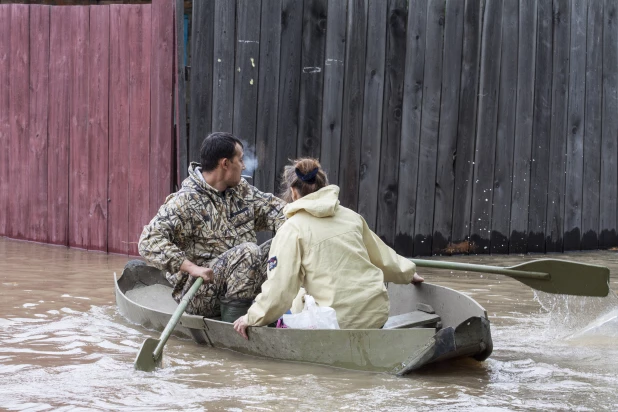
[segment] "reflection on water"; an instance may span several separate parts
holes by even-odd
[[[118,314],[114,304],[113,271],[121,272],[127,257],[0,239],[0,410],[7,410],[282,410],[535,410],[616,410],[618,406],[618,299],[614,293],[608,298],[565,297],[534,292],[526,286],[506,277],[424,269],[422,274],[430,281],[463,291],[474,298],[487,309],[492,325],[494,352],[485,363],[467,360],[432,366],[403,378],[388,375],[353,372],[331,368],[266,360],[199,346],[191,341],[171,338],[164,351],[164,368],[151,373],[133,371],[133,360],[144,338],[159,335],[128,322]],[[618,256],[613,252],[595,252],[556,257],[610,266],[612,273],[618,272]],[[534,257],[510,256],[454,257],[458,261],[511,265]],[[612,279],[612,290],[617,290],[616,280]]]

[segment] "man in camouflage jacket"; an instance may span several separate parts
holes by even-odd
[[[201,163],[190,163],[189,177],[184,180],[179,191],[168,196],[155,217],[144,228],[139,241],[139,253],[153,265],[167,272],[166,277],[173,287],[173,297],[178,303],[198,277],[204,277],[204,283],[187,306],[188,313],[211,317],[218,316],[220,312],[219,300],[224,298],[230,301],[252,301],[260,292],[262,283],[266,280],[266,263],[270,246],[270,241],[260,246],[256,244],[256,231],[267,230],[276,231],[286,220],[282,212],[285,202],[270,194],[261,192],[240,177],[244,167],[242,142],[230,134],[217,132],[206,137],[200,149]]]

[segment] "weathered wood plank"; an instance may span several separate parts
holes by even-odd
[[[448,1],[446,7],[444,38],[443,65],[442,82],[438,152],[436,170],[436,180],[432,250],[432,254],[443,254],[448,253],[448,245],[452,240],[451,236],[453,213],[453,202],[455,178],[455,161],[457,153],[457,137],[462,57],[464,30],[464,9],[465,3],[460,1]]]
[[[20,239],[28,239],[28,209],[26,205],[29,203],[27,162],[29,139],[29,34],[29,6],[13,4],[11,8],[10,28],[11,32],[10,51],[10,74],[9,91],[10,97],[9,120],[10,125],[9,164],[9,182],[11,182],[11,189],[9,199],[9,211],[8,232],[10,237]]]
[[[497,110],[499,102],[499,85],[500,71],[502,11],[502,0],[487,2],[484,17],[478,105],[478,124],[476,136],[476,150],[474,158],[474,183],[473,188],[472,211],[470,224],[471,232],[471,240],[477,247],[477,253],[488,253],[490,244],[491,214],[493,199],[493,186],[497,125]]]
[[[29,69],[30,73],[29,142],[27,154],[27,164],[29,185],[28,222],[28,239],[40,242],[47,242],[48,220],[47,210],[48,182],[48,129],[49,97],[50,6],[31,5],[30,10],[30,65]]]
[[[9,122],[10,98],[9,88],[10,86],[10,41],[11,37],[10,24],[2,24],[0,27],[0,147],[9,148],[10,142],[10,120]],[[9,234],[7,228],[9,217],[9,197],[11,192],[9,182],[9,150],[0,150],[0,210],[6,211],[0,215],[0,236],[6,236]],[[0,7],[0,21],[9,23],[11,14],[11,6],[3,4]]]
[[[533,137],[530,178],[530,197],[528,219],[528,239],[527,252],[545,252],[545,226],[547,199],[548,179],[549,145],[551,128],[552,90],[552,73],[553,69],[552,62],[553,47],[552,40],[552,0],[538,0],[538,10],[537,14],[538,28],[536,46],[536,61],[534,94]]]
[[[485,3],[477,0],[467,0],[465,5],[461,79],[458,124],[457,147],[455,162],[455,183],[453,203],[453,209],[452,244],[459,247],[453,253],[465,253],[469,251],[474,251],[469,242],[471,209],[472,205],[472,190],[473,182],[475,133],[477,120],[479,76],[483,10]]]
[[[347,1],[328,1],[327,20],[326,49],[324,68],[323,106],[322,121],[321,162],[323,169],[327,172],[330,183],[339,184],[339,163],[341,143],[342,115],[344,76],[346,37]]]
[[[358,188],[360,168],[360,157],[362,133],[365,74],[366,42],[368,4],[367,0],[351,0],[348,4],[348,13],[346,39],[346,49],[342,122],[341,148],[340,152],[339,183],[341,188],[340,199],[342,205],[356,210],[358,205]]]
[[[109,71],[110,33],[110,11],[109,6],[93,6],[89,8],[90,14],[90,35],[88,59],[88,137],[89,145],[88,162],[90,173],[89,177],[88,238],[87,247],[91,250],[107,251],[107,239],[109,152]]]
[[[125,6],[119,5],[110,5],[110,100],[109,161],[108,246],[108,252],[128,254],[129,224],[129,187],[128,183],[129,151],[129,53],[126,40],[129,36],[128,27],[128,17]]]
[[[185,64],[184,58],[185,54],[184,33],[184,5],[183,0],[177,0],[174,11],[175,21],[175,47],[176,51],[175,60],[175,75],[176,91],[175,95],[176,123],[176,135],[177,169],[178,171],[176,183],[179,188],[181,183],[188,175],[188,171],[189,159],[187,130]],[[233,75],[230,88],[230,92],[233,92]],[[230,64],[233,65],[233,57],[230,57]],[[231,121],[227,131],[231,130]],[[233,56],[233,47],[232,49],[231,56]],[[229,3],[235,4],[233,2],[224,2]],[[232,32],[232,38],[235,33]],[[230,105],[230,114],[232,109]]]
[[[70,74],[67,68],[71,63],[70,48],[71,44],[70,29],[70,17],[65,8],[52,7],[50,19],[50,55],[49,78],[49,101],[54,103],[49,105],[48,174],[48,243],[67,245],[68,240],[69,148],[70,118]]]
[[[129,75],[129,166],[128,170],[129,184],[129,205],[143,205],[139,207],[129,207],[129,247],[128,254],[137,255],[137,244],[144,225],[148,223],[152,217],[147,206],[149,203],[149,157],[143,154],[150,153],[150,101],[151,35],[151,5],[127,5],[129,16]]]
[[[191,49],[191,61],[190,82],[192,91],[189,105],[190,123],[188,157],[190,161],[200,161],[199,149],[203,140],[212,130],[213,69],[214,27],[214,20],[215,0],[204,0],[193,3],[192,20]],[[155,8],[153,8],[153,31],[157,26],[155,18]],[[153,51],[157,50],[157,46],[153,44]],[[154,94],[152,103],[156,104]],[[154,59],[154,68],[158,65]],[[159,59],[154,54],[152,58]]]
[[[66,11],[71,17],[72,63],[68,68],[71,78],[70,132],[69,143],[69,233],[68,241],[70,247],[87,248],[89,237],[88,233],[89,185],[89,168],[88,155],[89,151],[88,130],[88,61],[87,57],[89,46],[89,15],[87,6],[69,6]]]
[[[583,165],[586,87],[587,0],[572,0],[570,5],[571,12],[570,59],[568,114],[566,136],[567,143],[566,152],[566,175],[564,217],[564,250],[581,250],[581,241],[583,190]]]
[[[297,150],[297,156],[319,157],[321,149],[321,133],[323,98],[324,62],[326,43],[327,17],[328,0],[304,0],[301,66],[302,70],[300,84],[299,120]]]
[[[606,0],[605,5],[603,32],[603,100],[602,137],[601,170],[600,196],[601,200],[600,209],[601,220],[600,225],[601,230],[599,244],[600,248],[608,248],[614,246],[618,243],[618,238],[616,231],[618,226],[616,213],[618,205],[618,165],[616,161],[618,145],[618,100],[618,73],[616,69],[618,65],[618,0]]]
[[[173,164],[173,116],[174,40],[174,0],[155,0],[152,4],[152,27],[151,42],[152,50],[151,77],[150,88],[151,92],[150,121],[151,134],[150,141],[150,182],[149,206],[150,215],[154,216],[158,209],[172,189],[174,175]],[[197,115],[191,120],[195,126],[200,125],[204,115],[210,119],[211,112],[210,107],[206,113]],[[203,93],[195,93],[192,100],[198,100],[202,98]],[[210,2],[203,2],[196,4],[196,8],[201,8]],[[195,130],[198,135],[202,129],[198,127]],[[210,79],[208,86],[213,85]],[[207,92],[209,100],[211,95]]]
[[[279,84],[277,145],[275,161],[277,185],[279,184],[280,175],[289,158],[294,158],[297,153],[298,119],[301,67],[302,30],[303,8],[302,2],[291,0],[283,0],[281,12],[281,38]]]
[[[262,6],[259,69],[259,77],[258,86],[259,90],[257,106],[256,153],[258,165],[255,175],[255,185],[262,190],[271,193],[275,192],[276,167],[274,159],[276,158],[278,113],[280,49],[281,41],[281,0],[265,1]]]
[[[246,152],[252,152],[255,144],[257,116],[258,78],[260,27],[259,17],[261,12],[261,1],[251,0],[237,0],[237,25],[236,54],[234,96],[233,133],[247,143]],[[248,169],[243,172],[252,176],[254,169],[248,161]]]
[[[432,250],[433,219],[432,212],[434,208],[436,180],[436,166],[438,147],[443,59],[443,36],[445,13],[445,0],[430,0],[428,4],[427,31],[426,49],[433,52],[425,54],[424,82],[418,166],[418,173],[416,210],[422,212],[416,214],[415,226],[414,249],[415,255],[430,255]]]
[[[383,111],[386,37],[386,27],[388,2],[379,0],[369,0],[368,9],[364,95],[361,137],[360,165],[358,185],[358,191],[363,195],[358,197],[358,211],[364,218],[371,229],[375,231],[377,215],[377,200],[379,191],[380,161],[383,157],[381,153]]]
[[[514,52],[518,47],[519,2],[507,1],[503,3],[502,22],[502,36],[497,125],[493,188],[493,201],[491,211],[491,222],[490,247],[491,253],[508,253],[509,247],[509,233],[510,225],[513,167],[513,161],[515,130],[518,70],[518,54]]]
[[[389,4],[387,30],[384,107],[382,125],[382,142],[380,167],[377,218],[376,231],[390,246],[394,245],[395,237],[398,198],[399,170],[390,159],[399,159],[401,140],[403,92],[404,88],[405,61],[402,57],[406,52],[406,34],[408,15],[407,0],[390,0]]]
[[[537,0],[521,0],[519,4],[519,22],[518,45],[517,74],[517,92],[515,114],[515,137],[513,163],[510,234],[509,249],[510,253],[525,253],[527,248],[528,232],[528,212],[530,193],[530,176],[533,124],[534,85],[536,57],[537,10]]]
[[[601,152],[602,128],[602,102],[603,90],[602,86],[603,56],[603,50],[602,45],[604,13],[603,2],[599,1],[588,2],[588,16],[586,58],[586,85],[584,135],[584,165],[583,178],[584,182],[582,212],[582,240],[581,245],[582,249],[597,249],[599,245],[600,204]]]
[[[235,74],[234,65],[235,37],[236,6],[235,1],[216,1],[215,4],[213,70],[212,125],[212,130],[216,131],[231,132],[233,127],[234,93],[234,82]]]
[[[396,234],[394,245],[397,252],[406,256],[412,256],[414,252],[414,228],[416,216],[416,202],[417,196],[416,189],[418,171],[421,113],[424,75],[427,11],[427,4],[425,0],[410,0],[407,24],[407,50],[406,54],[402,111],[402,131],[399,162],[399,185],[398,189]]]
[[[563,247],[565,177],[567,122],[567,116],[569,96],[568,90],[569,78],[569,57],[570,9],[568,0],[555,0],[553,11],[554,18],[553,35],[553,60],[551,129],[547,205],[547,212],[545,233],[546,243],[546,252],[563,252]]]

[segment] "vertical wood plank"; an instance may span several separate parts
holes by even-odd
[[[467,0],[465,5],[464,18],[464,29],[462,59],[461,84],[458,123],[457,150],[455,160],[455,184],[453,204],[452,244],[461,246],[453,252],[463,253],[475,250],[469,242],[471,209],[472,205],[475,136],[477,120],[480,59],[480,51],[482,32],[482,23],[485,3],[477,0]]]
[[[445,13],[445,0],[430,0],[428,4],[427,21],[427,38],[426,49],[433,52],[426,54],[425,59],[422,111],[419,153],[416,210],[420,212],[416,214],[415,224],[414,251],[415,255],[430,255],[432,250],[433,214],[435,197],[436,177],[436,165],[439,133],[443,58],[443,36]]]
[[[367,0],[351,0],[348,5],[348,12],[346,42],[346,50],[342,123],[342,132],[340,158],[340,171],[339,182],[341,187],[340,200],[342,205],[357,210],[358,202],[358,195],[361,141],[362,137],[364,89],[365,79],[366,41],[368,10]]]
[[[128,254],[128,246],[129,232],[128,228],[129,214],[129,187],[128,182],[129,150],[129,49],[126,40],[129,36],[127,8],[121,5],[110,5],[110,100],[109,169],[108,238],[108,252]]]
[[[129,205],[134,206],[129,208],[129,245],[128,254],[137,255],[137,242],[144,226],[151,218],[148,207],[149,203],[149,157],[144,154],[150,153],[150,83],[151,51],[151,5],[127,5],[128,12],[129,36],[129,92],[129,164],[128,172],[129,178]]]
[[[601,220],[600,224],[601,232],[599,242],[600,248],[608,248],[618,244],[616,211],[618,206],[618,165],[616,161],[618,145],[618,100],[618,73],[616,69],[618,65],[618,0],[606,0],[605,5],[603,32],[603,104],[602,135],[601,174],[600,199],[601,197],[600,212]]]
[[[236,53],[234,97],[233,133],[249,145],[244,149],[252,152],[255,142],[257,117],[258,75],[260,44],[260,27],[261,1],[251,0],[238,0],[237,9],[237,26]],[[252,174],[254,170],[246,170],[245,173]]]
[[[553,48],[552,39],[552,0],[538,0],[538,28],[536,46],[536,59],[533,120],[533,137],[530,179],[530,197],[528,219],[528,239],[527,252],[545,252],[545,226],[548,183],[549,143],[551,130],[552,96],[551,91],[553,66],[552,53]]]
[[[330,183],[339,184],[339,163],[341,144],[342,116],[346,38],[347,1],[329,1],[327,15],[326,52],[324,66],[323,107],[322,118],[321,165],[327,173]]]
[[[259,164],[255,174],[255,185],[262,190],[271,193],[275,192],[276,162],[272,159],[276,159],[279,85],[279,74],[281,35],[281,0],[269,0],[262,4],[259,66],[258,97],[256,140],[256,153]]]
[[[236,6],[235,1],[223,1],[219,0],[215,2],[213,73],[212,126],[213,131],[231,132],[233,127],[234,91],[234,82],[235,72],[234,68],[235,34]]]
[[[460,1],[448,1],[446,7],[444,38],[444,48],[442,82],[438,152],[437,160],[432,253],[437,254],[448,253],[448,245],[452,240],[451,236],[453,213],[453,202],[455,178],[455,161],[457,154],[457,136],[461,72],[463,40],[464,10],[465,3]]]
[[[403,92],[404,87],[405,61],[406,45],[408,9],[406,0],[390,0],[387,18],[387,34],[384,106],[382,124],[382,133],[380,170],[378,187],[377,232],[390,246],[394,245],[395,237],[398,198],[399,170],[390,159],[399,159],[401,140]]]
[[[281,37],[278,112],[278,123],[276,161],[277,179],[290,158],[295,158],[297,151],[298,119],[300,85],[302,34],[303,1],[283,0],[281,15]]]
[[[72,41],[70,34],[71,19],[65,8],[51,7],[50,30],[49,101],[53,103],[49,105],[48,177],[48,241],[53,244],[68,245],[69,159],[70,109],[71,98],[70,89],[70,74],[67,69],[71,64],[71,57],[70,48]]]
[[[597,249],[599,245],[600,204],[601,150],[602,128],[602,102],[603,90],[602,86],[603,54],[602,42],[603,36],[604,7],[601,1],[588,2],[586,60],[586,84],[584,134],[583,199],[582,210],[582,238],[581,247],[586,250]]]
[[[9,115],[10,133],[9,156],[9,181],[12,189],[9,198],[9,211],[8,232],[10,237],[20,239],[28,239],[28,205],[29,199],[28,186],[27,157],[29,134],[29,33],[29,6],[13,4],[11,10],[10,28],[11,32],[10,51],[10,81],[9,86],[10,102]]]
[[[10,51],[11,37],[10,24],[0,24],[0,146],[6,150],[0,150],[0,210],[4,211],[0,216],[0,236],[6,236],[9,234],[7,229],[8,219],[10,187],[9,182],[9,147],[11,141],[10,136],[10,124],[9,120],[10,100],[10,95],[9,91],[10,83]],[[0,4],[0,22],[10,22],[11,18],[11,5]]]
[[[188,170],[189,162],[187,129],[186,102],[185,64],[184,21],[184,0],[176,0],[174,12],[175,20],[175,48],[176,52],[175,57],[175,77],[176,87],[175,92],[176,128],[177,178],[176,183],[179,188],[181,183],[188,175]],[[231,130],[231,123],[230,126],[227,130]],[[229,109],[231,114],[231,106]]]
[[[566,175],[564,217],[564,250],[580,250],[581,244],[583,190],[583,167],[586,81],[587,7],[587,0],[571,0],[570,68],[569,79],[568,121],[566,135],[567,144],[566,153]]]
[[[519,25],[517,71],[517,92],[515,114],[515,139],[513,161],[513,177],[511,201],[511,215],[509,249],[510,253],[525,253],[527,248],[528,234],[528,213],[530,193],[530,176],[533,124],[534,85],[536,60],[537,0],[521,0],[519,4]]]
[[[109,6],[90,6],[89,10],[90,18],[90,37],[88,59],[88,133],[87,137],[89,142],[88,167],[91,172],[89,177],[88,210],[88,249],[92,250],[107,251],[108,186],[109,164],[109,68],[110,36],[110,11]]]
[[[491,222],[490,247],[491,253],[508,253],[509,247],[509,231],[510,225],[513,167],[513,160],[515,133],[515,125],[517,102],[518,55],[513,51],[518,50],[518,32],[519,6],[518,2],[506,1],[503,5],[502,20],[500,76],[499,87],[497,128],[493,188],[493,201],[491,211]]]
[[[405,60],[405,66],[402,114],[402,129],[399,162],[399,182],[397,204],[397,217],[395,243],[395,251],[405,256],[412,256],[414,252],[414,229],[416,214],[417,185],[420,133],[421,115],[424,76],[427,12],[427,2],[423,0],[410,0],[407,24],[407,48]]]
[[[327,7],[328,0],[304,0],[301,66],[302,70],[300,82],[299,123],[297,149],[297,155],[302,156],[319,157],[322,137],[321,133],[323,98],[323,88],[327,22]]]
[[[48,221],[47,209],[48,197],[48,130],[49,96],[50,6],[31,5],[30,10],[30,90],[29,127],[29,141],[27,157],[27,164],[29,185],[28,222],[29,227],[27,231],[29,239],[40,242],[47,242]]]
[[[381,151],[384,90],[384,80],[386,37],[386,27],[388,2],[369,0],[368,10],[365,75],[363,113],[362,119],[360,163],[358,190],[363,195],[358,197],[358,211],[364,218],[371,229],[375,231],[377,215],[377,209],[378,187],[380,175]]]
[[[191,78],[190,83],[193,92],[189,103],[190,125],[188,156],[190,161],[200,161],[199,149],[203,139],[212,131],[212,123],[213,73],[214,19],[215,0],[204,0],[193,3],[191,45]],[[158,17],[158,10],[163,8],[164,4],[153,3],[153,34],[161,25],[156,23],[156,18],[163,22],[164,14]],[[158,47],[153,43],[154,71],[159,66],[157,53]],[[153,104],[158,104],[155,98],[153,94]]]
[[[471,223],[471,240],[478,248],[477,253],[488,253],[491,225],[491,214],[493,198],[493,183],[497,125],[497,115],[501,50],[502,0],[487,2],[484,17],[481,57],[481,67],[478,106],[478,124],[476,136],[474,163],[474,178]]]
[[[150,143],[150,182],[149,206],[150,215],[154,216],[160,206],[171,191],[174,173],[173,168],[173,117],[174,31],[174,0],[155,0],[152,4],[152,25],[151,44],[152,48],[151,79],[150,85],[151,97],[150,125],[151,129]],[[191,118],[195,126],[196,136],[205,130],[201,119],[207,117],[210,122],[210,106],[205,114],[200,112],[195,118]],[[195,100],[201,99],[203,94],[207,94],[207,100],[211,99],[209,92],[193,94]],[[200,7],[210,2],[196,2],[195,6]],[[210,73],[209,65],[201,69]],[[209,88],[212,84],[211,80],[206,83]]]
[[[69,67],[71,83],[71,91],[69,153],[69,247],[87,248],[89,237],[88,233],[89,187],[89,168],[88,155],[89,151],[88,132],[88,63],[87,54],[89,50],[89,19],[88,6],[69,6],[66,11],[70,15],[71,21],[72,57],[72,63]]]
[[[568,0],[554,0],[553,12],[554,16],[553,39],[554,44],[553,53],[552,106],[549,169],[547,208],[545,235],[546,239],[546,252],[563,252],[564,211],[565,179],[565,170],[567,143],[567,124],[569,72],[570,9]]]

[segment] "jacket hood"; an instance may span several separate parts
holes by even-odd
[[[195,162],[191,162],[188,169],[189,176],[182,182],[182,188],[196,191],[200,193],[213,193],[219,195],[223,195],[223,193],[212,187],[206,182],[201,174],[201,167],[199,163]],[[229,188],[225,191],[236,192],[239,187],[244,189],[250,185],[242,178],[237,187]]]
[[[301,198],[287,205],[283,210],[286,217],[289,218],[295,214],[303,210],[316,217],[326,217],[333,216],[340,202],[338,198],[340,188],[335,185],[329,185],[315,192]]]

